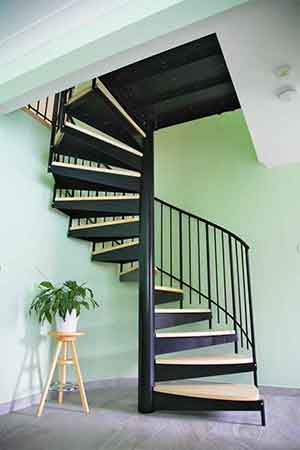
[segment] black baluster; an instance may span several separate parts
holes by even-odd
[[[207,222],[206,225],[206,249],[207,269],[207,288],[208,304],[208,308],[211,309],[212,302],[211,301],[211,283],[210,264],[210,247],[209,230],[209,226]],[[209,327],[212,328],[212,321],[210,318],[209,323]]]
[[[50,142],[50,147],[48,163],[48,171],[50,171],[51,167],[52,161],[54,161],[54,145],[56,132],[57,126],[58,109],[59,99],[59,94],[55,94],[54,101],[52,119],[52,124]]]
[[[44,114],[44,118],[49,120],[47,117],[48,104],[49,98],[49,97],[46,98],[45,107]]]
[[[250,271],[249,252],[249,248],[247,248],[246,251],[246,263],[247,281],[248,293],[249,311],[250,319],[251,337],[252,349],[253,361],[255,365],[254,378],[254,383],[257,387],[258,386],[258,382],[256,364],[256,349],[255,342],[254,321],[253,311],[252,300],[252,295],[251,286]]]
[[[246,291],[245,274],[244,255],[244,248],[241,244],[240,248],[241,252],[242,270],[242,276],[243,288],[244,308],[245,321],[246,333],[248,339],[248,321],[247,304]],[[249,349],[249,342],[247,338],[247,349]]]
[[[192,263],[191,244],[191,218],[189,215],[188,220],[188,233],[189,251],[189,301],[191,305],[192,303],[192,292],[191,288],[192,282]]]
[[[216,233],[216,229],[214,226],[214,250],[215,274],[216,290],[217,308],[217,319],[219,324],[220,322],[220,316],[219,299],[219,295],[218,276],[218,267],[217,248],[217,242]]]
[[[226,261],[225,257],[224,240],[224,234],[222,231],[222,252],[223,270],[223,282],[224,294],[224,298],[225,312],[226,310],[225,316],[225,320],[226,324],[228,323],[228,319],[227,312],[228,314],[227,301],[227,295],[226,276]]]
[[[200,225],[200,221],[198,219],[197,221],[197,235],[198,253],[198,280],[199,298],[199,303],[200,305],[202,301],[201,296],[201,258],[200,239],[200,228],[199,230]]]
[[[232,304],[234,323],[234,328],[236,335],[237,333],[236,312],[236,308],[235,287],[234,272],[233,259],[232,242],[232,238],[230,235],[229,240],[229,248],[230,268],[231,284],[232,300]],[[237,340],[234,344],[235,352],[236,353],[238,353],[238,344]]]
[[[163,262],[163,205],[161,202],[161,215],[160,213],[161,219],[161,225],[160,244],[160,251],[161,269],[164,269]],[[163,284],[163,273],[161,270],[161,287]]]
[[[173,284],[173,280],[172,276],[173,274],[172,265],[172,247],[173,243],[172,238],[172,209],[170,206],[169,210],[169,214],[170,214],[169,218],[170,222],[170,276],[170,280],[171,288]]]
[[[237,244],[237,240],[235,240],[235,244],[236,262],[237,275],[238,291],[238,297],[239,311],[239,315],[240,327],[241,327],[240,331],[241,343],[241,348],[243,348],[243,331],[242,333],[243,325],[242,308],[241,301],[241,297],[240,278],[240,273],[239,260]]]
[[[182,225],[182,213],[180,210],[179,215],[179,272],[180,284],[180,288],[183,289],[183,244]],[[183,306],[183,298],[181,298],[180,303],[180,307],[182,310]]]

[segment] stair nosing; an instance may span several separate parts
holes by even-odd
[[[75,95],[71,97],[66,104],[67,108],[69,106],[77,100],[83,97],[87,94],[92,91],[92,83],[91,86],[87,87],[81,91],[79,92]]]
[[[139,269],[139,267],[133,267],[131,268],[126,271],[120,272],[119,276],[120,274],[120,276],[123,275],[130,273]]]
[[[165,309],[159,308],[155,308],[155,313],[162,314],[168,313],[173,314],[187,314],[192,313],[190,314],[205,313],[209,313],[212,311],[209,309],[196,309],[188,308],[184,309],[174,308],[163,308]]]
[[[98,251],[96,250],[92,252],[92,256],[93,256],[109,252],[113,252],[113,251],[132,246],[140,244],[139,243],[138,239],[137,241],[123,244],[120,244],[113,247],[107,248],[102,249]]]
[[[153,388],[154,392],[165,394],[194,398],[202,398],[214,400],[235,401],[253,401],[255,402],[260,400],[259,392],[257,388],[253,385],[224,384],[219,383],[201,384],[193,384],[189,385],[185,384],[166,384],[156,383]],[[248,388],[248,391],[242,395],[238,395],[238,391],[242,391]],[[221,387],[224,389],[225,393],[219,392]],[[232,390],[226,394],[226,389]],[[232,392],[236,387],[237,393]],[[208,389],[209,390],[205,393],[204,389]],[[215,388],[216,392],[212,393]]]
[[[132,177],[139,178],[142,176],[139,172],[124,170],[124,172],[119,170],[102,168],[95,167],[82,165],[68,163],[56,162],[52,162],[51,166],[54,166],[68,168],[80,170],[85,170],[93,172],[105,173],[115,175],[127,176]]]
[[[211,337],[220,336],[229,336],[234,335],[236,334],[234,330],[225,330],[221,331],[202,331],[174,332],[156,332],[155,334],[156,338],[175,338],[200,337],[208,337],[213,336]]]
[[[141,220],[138,218],[134,219],[126,219],[111,221],[102,222],[94,224],[88,224],[71,226],[69,229],[71,231],[77,230],[81,230],[93,228],[109,226],[114,225],[123,224],[127,224],[139,222]]]
[[[240,356],[228,354],[210,354],[212,355],[205,354],[207,355],[189,356],[181,356],[165,358],[164,357],[156,356],[155,363],[161,365],[206,365],[210,366],[215,365],[221,365],[223,366],[233,364],[231,365],[246,364],[253,364],[253,358],[240,355]]]
[[[107,143],[119,148],[120,149],[126,151],[135,155],[139,157],[143,157],[143,153],[120,141],[116,139],[109,135],[103,135],[98,132],[94,132],[88,129],[79,126],[70,122],[66,122],[65,127],[73,129],[91,137]],[[61,133],[61,138],[63,134],[60,131],[57,133]]]
[[[97,87],[101,92],[111,103],[136,130],[141,136],[145,138],[146,137],[146,133],[142,129],[134,120],[128,113],[124,108],[113,95],[105,85],[104,83],[97,78],[96,81],[96,85]]]
[[[101,201],[122,200],[139,200],[140,198],[139,194],[138,194],[134,196],[102,196],[96,197],[98,196],[93,196],[87,197],[89,196],[81,197],[63,197],[57,198],[53,201],[88,201],[86,200],[93,201]]]
[[[163,292],[170,292],[183,293],[183,290],[179,288],[168,287],[162,286],[155,286],[155,290]]]

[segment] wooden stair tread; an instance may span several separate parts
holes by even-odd
[[[120,274],[120,276],[125,275],[132,272],[139,270],[139,267],[132,267],[128,269],[126,271],[120,272],[119,276]]]
[[[114,106],[122,115],[136,130],[139,134],[145,138],[146,136],[145,132],[141,128],[133,119],[107,88],[102,81],[100,81],[98,77],[96,80],[96,85],[97,87],[102,93]]]
[[[238,401],[258,401],[260,398],[258,389],[253,385],[231,384],[198,384],[200,385],[192,384],[191,385],[185,384],[155,384],[154,388],[154,392],[176,395],[180,396],[202,398],[219,400]]]
[[[134,266],[136,267],[132,267],[122,272],[120,272],[120,276],[123,275],[136,271],[140,270],[139,269],[139,266]],[[158,270],[159,269],[155,268],[155,272],[158,272]]]
[[[222,331],[198,331],[178,332],[156,332],[156,337],[159,338],[168,338],[191,337],[218,336],[231,335],[235,335],[235,331],[233,330],[224,330]]]
[[[213,354],[211,355],[188,356],[170,357],[166,358],[162,357],[156,357],[156,364],[185,365],[217,365],[240,364],[249,364],[253,363],[253,358],[248,356],[227,354]]]
[[[183,292],[183,290],[179,288],[168,287],[162,286],[155,286],[155,290],[157,291],[161,291],[178,293],[182,294]]]
[[[109,252],[111,252],[124,248],[126,248],[139,244],[139,240],[137,240],[135,241],[116,245],[112,247],[106,248],[104,248],[100,250],[96,250],[92,252],[92,254],[93,256]]]
[[[89,129],[70,123],[72,122],[67,122],[65,125],[66,128],[69,128],[91,137],[99,140],[100,142],[103,141],[114,146],[140,157],[144,156],[139,150],[135,149],[128,145],[116,139],[102,133],[98,130],[93,131]],[[61,138],[61,132],[59,131],[56,136],[55,144],[57,144]]]
[[[52,162],[52,166],[54,166],[73,169],[80,170],[85,170],[93,172],[105,173],[107,174],[134,177],[138,178],[142,175],[138,172],[132,171],[126,169],[122,170],[109,169],[105,168],[101,168],[83,165],[69,163],[57,162]]]
[[[139,222],[140,219],[138,218],[132,219],[134,218],[130,219],[124,219],[108,221],[104,222],[100,222],[95,224],[87,224],[71,226],[70,229],[70,231],[79,230],[89,229],[93,228],[109,226],[123,224],[127,224]]]
[[[113,195],[107,196],[101,196],[71,197],[61,197],[55,198],[55,201],[102,201],[123,200],[136,200],[140,198],[139,194],[135,194],[137,195],[127,196],[119,195],[121,196],[111,196]]]
[[[186,309],[178,308],[155,308],[155,313],[163,314],[164,313],[169,313],[178,314],[183,313],[181,314],[192,313],[196,313],[194,314],[201,313],[208,313],[212,311],[209,309],[200,309],[184,308]]]

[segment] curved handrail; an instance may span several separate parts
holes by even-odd
[[[237,240],[248,249],[250,249],[249,245],[240,237],[234,233],[224,227],[223,227],[204,218],[195,214],[189,212],[180,208],[161,199],[157,197],[155,197],[155,201],[159,202],[159,203],[164,205],[184,214],[193,218],[201,221],[211,226],[216,228],[232,237]]]

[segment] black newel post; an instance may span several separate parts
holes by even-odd
[[[148,123],[147,125],[143,159],[143,169],[141,182],[140,203],[140,247],[139,270],[139,379],[138,408],[140,412],[145,413],[153,412],[154,360],[154,257],[154,175],[153,152],[153,127],[152,123]]]

